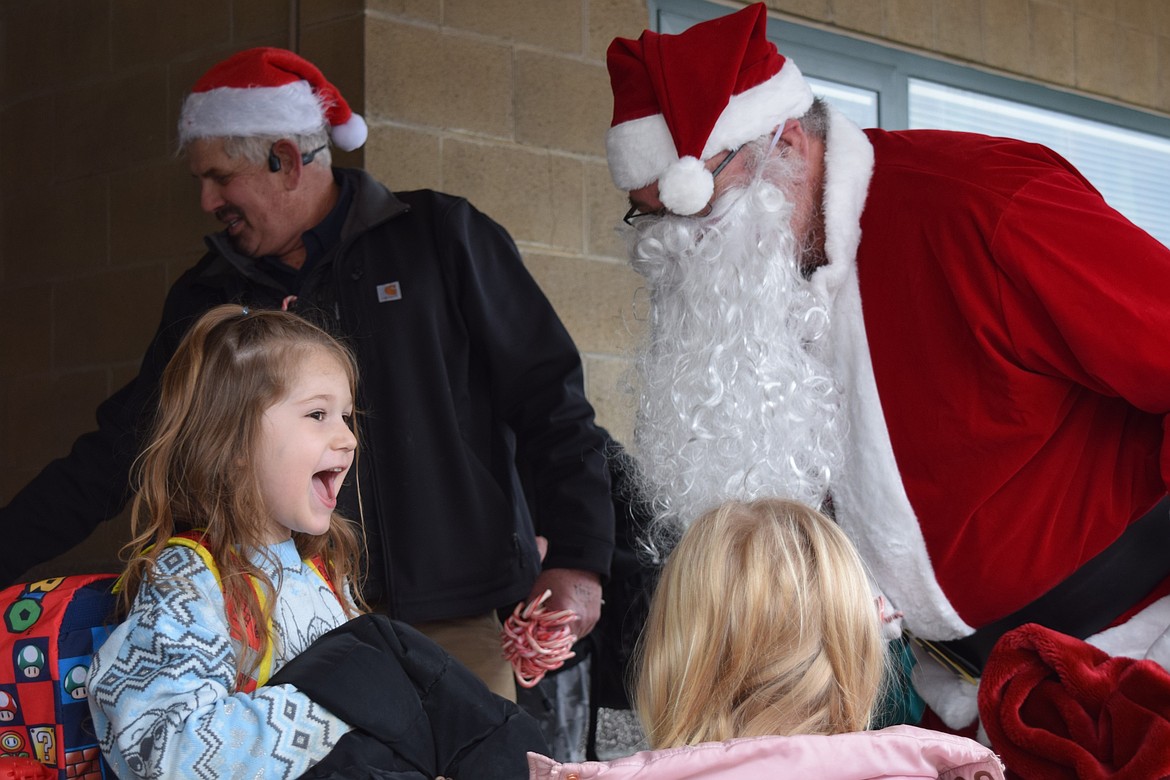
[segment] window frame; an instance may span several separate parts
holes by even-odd
[[[996,74],[976,68],[866,40],[841,32],[834,32],[769,16],[768,36],[785,56],[792,58],[804,74],[875,91],[878,96],[878,127],[889,130],[901,130],[909,127],[909,79],[917,78],[1064,113],[1076,117],[1110,124],[1170,139],[1170,118],[1140,109],[1128,107],[1061,90],[1056,87]],[[662,30],[663,17],[679,17],[698,22],[736,10],[739,6],[729,6],[706,0],[648,0],[651,29]]]

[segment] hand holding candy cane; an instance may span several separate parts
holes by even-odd
[[[518,604],[512,614],[505,622],[501,632],[501,639],[504,657],[512,664],[517,683],[526,689],[535,686],[547,672],[561,667],[564,662],[575,655],[571,649],[577,638],[571,631],[570,625],[577,617],[571,610],[547,610],[545,603],[553,593],[546,589],[539,599],[526,604]]]
[[[571,610],[576,618],[570,626],[571,632],[581,639],[591,632],[600,616],[602,596],[602,588],[599,575],[593,572],[574,569],[551,567],[543,570],[530,590],[527,601],[531,602],[539,599],[547,589],[553,592],[544,605],[548,611]]]

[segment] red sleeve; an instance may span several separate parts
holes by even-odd
[[[1005,323],[1018,356],[1031,370],[1064,376],[1100,394],[1122,398],[1141,411],[1162,417],[1163,437],[1160,461],[1162,480],[1170,487],[1170,421],[1170,250],[1106,204],[1100,195],[1070,173],[1056,173],[1036,179],[1016,194],[992,238],[992,251],[1003,274],[1001,293]]]

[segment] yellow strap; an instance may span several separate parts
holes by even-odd
[[[274,650],[272,641],[273,625],[270,617],[267,624],[266,639],[257,668],[254,686],[240,685],[246,681],[238,680],[238,687],[248,687],[253,689],[264,685],[272,675]],[[194,550],[214,576],[222,592],[223,588],[222,578],[210,550],[200,542],[187,536],[174,536],[167,540],[167,546],[178,545]],[[266,608],[266,596],[256,577],[249,575],[248,579],[262,611]],[[250,650],[261,651],[256,647],[251,647],[247,636],[235,637]]]
[[[248,679],[237,679],[237,688],[250,692],[263,685],[271,678],[274,661],[274,648],[271,639],[273,632],[271,616],[267,626],[266,639],[254,680]],[[202,535],[202,531],[196,530],[186,535],[178,535],[170,537],[165,546],[181,546],[195,551],[213,575],[222,593],[224,592],[222,579],[217,565],[209,549],[193,536]],[[326,584],[335,595],[340,599],[330,579],[322,568],[318,560],[314,558],[303,560]],[[266,608],[266,595],[257,578],[249,574],[249,581],[262,611]],[[233,637],[251,651],[259,651],[260,648],[251,646],[248,636],[235,637],[233,633]],[[119,577],[114,587],[115,593],[121,589],[122,577]],[[245,634],[247,630],[240,628]],[[152,548],[147,547],[144,552]]]

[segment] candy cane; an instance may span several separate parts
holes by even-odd
[[[571,649],[577,638],[570,630],[568,625],[578,617],[573,610],[548,610],[543,605],[552,594],[550,590],[545,590],[541,597],[525,605],[519,603],[505,622],[501,631],[502,654],[512,665],[518,684],[526,688],[533,688],[548,671],[557,669],[575,655]]]

